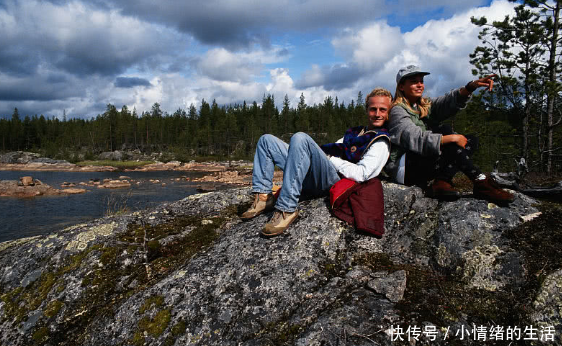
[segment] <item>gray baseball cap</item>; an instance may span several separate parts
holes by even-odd
[[[431,73],[427,72],[421,71],[420,67],[419,67],[415,65],[408,65],[408,66],[401,68],[398,72],[396,78],[396,83],[399,84],[402,79],[409,76],[420,74],[424,75],[428,75]]]

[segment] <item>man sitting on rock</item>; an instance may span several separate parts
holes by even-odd
[[[243,220],[248,220],[268,211],[275,210],[273,216],[262,231],[263,236],[270,237],[281,234],[298,216],[297,206],[301,194],[313,197],[324,195],[329,191],[330,187],[343,177],[359,182],[366,181],[379,175],[389,156],[390,145],[388,133],[382,127],[388,119],[392,96],[388,90],[377,88],[368,94],[365,100],[368,125],[349,128],[344,137],[335,143],[318,146],[310,136],[301,132],[294,134],[288,144],[269,134],[264,135],[259,139],[254,159],[252,188],[255,198],[252,206],[240,216]],[[283,171],[283,184],[277,199],[272,193],[274,169],[275,164]]]

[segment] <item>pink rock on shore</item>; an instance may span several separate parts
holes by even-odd
[[[111,180],[107,181],[104,181],[104,183],[96,186],[99,188],[111,188],[109,189],[118,188],[127,188],[131,186],[130,182],[126,180]]]
[[[72,188],[68,188],[66,189],[62,189],[63,194],[64,193],[71,194],[81,194],[86,192],[87,191],[86,189]]]
[[[42,182],[31,177],[22,177],[20,181],[12,180],[8,180],[0,181],[0,197],[14,197],[25,198],[46,195],[62,195],[72,193],[79,193],[77,192],[72,192],[56,189],[46,184],[40,183]]]

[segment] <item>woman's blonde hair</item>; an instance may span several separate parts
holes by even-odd
[[[399,91],[399,86],[402,82],[396,86],[395,96],[391,108],[399,104],[403,105],[412,112],[420,115],[420,119],[428,116],[431,104],[431,102],[428,98],[420,97],[420,100],[417,105],[417,109],[414,109],[404,94],[400,89]]]

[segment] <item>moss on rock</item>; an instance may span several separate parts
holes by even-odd
[[[171,309],[165,309],[160,311],[152,318],[146,316],[141,319],[138,324],[138,328],[139,330],[135,333],[131,342],[136,345],[143,345],[145,342],[145,335],[155,338],[159,337],[168,327],[171,320]]]
[[[49,319],[57,315],[62,307],[63,307],[64,303],[58,300],[54,300],[48,304],[44,311],[45,317],[46,315]]]
[[[139,314],[143,314],[148,310],[152,309],[153,307],[155,308],[159,308],[164,302],[164,297],[160,296],[152,296],[145,300],[145,301],[139,310]]]
[[[42,327],[38,329],[33,333],[32,338],[37,344],[41,343],[45,341],[49,338],[49,332],[48,328],[44,327]]]

